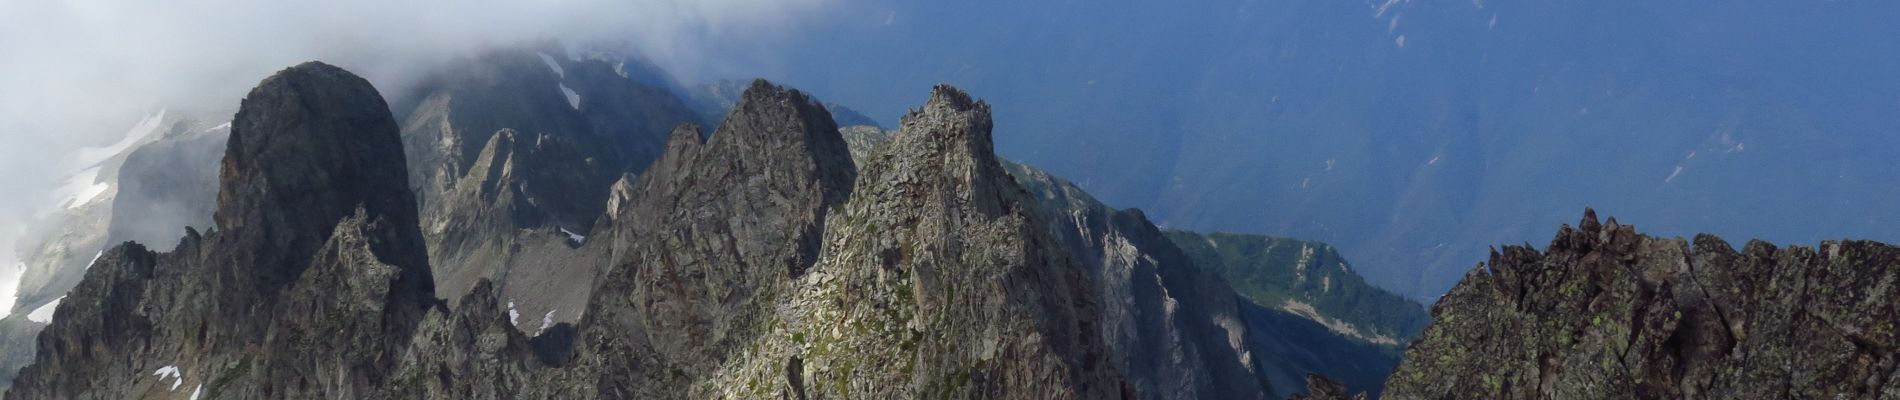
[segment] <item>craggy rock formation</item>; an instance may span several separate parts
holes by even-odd
[[[725,360],[745,352],[742,345],[763,330],[758,318],[779,298],[784,284],[817,262],[827,214],[850,195],[856,170],[829,114],[803,94],[758,81],[710,139],[703,143],[697,130],[688,126],[675,131],[662,158],[639,177],[624,207],[607,222],[608,235],[596,244],[612,254],[580,324],[580,341],[576,353],[578,367],[599,373],[599,395],[610,398],[680,395],[693,377],[702,377]]]
[[[35,363],[21,371],[9,398],[74,398],[183,397],[186,391],[222,398],[375,397],[424,310],[436,301],[395,123],[380,95],[364,80],[338,68],[313,62],[286,69],[264,80],[244,100],[234,122],[221,171],[215,230],[201,235],[193,230],[169,253],[155,253],[134,242],[107,251],[57,310],[54,322],[41,334]]]
[[[1564,227],[1542,253],[1527,246],[1512,246],[1493,253],[1489,263],[1474,269],[1432,308],[1436,321],[1410,349],[1385,389],[1391,399],[1490,398],[1718,398],[1741,399],[1825,398],[1893,398],[1900,395],[1900,329],[1900,247],[1865,241],[1828,241],[1815,248],[1797,246],[1782,248],[1755,240],[1737,251],[1719,238],[1702,234],[1692,241],[1649,237],[1615,221],[1601,223],[1588,211],[1578,228]]]
[[[9,397],[14,398],[810,398],[1265,398],[1288,368],[1282,354],[1305,340],[1275,335],[1335,337],[1316,323],[1247,303],[1208,269],[1200,268],[1138,211],[1108,209],[1067,183],[1029,169],[1012,172],[993,154],[989,105],[944,85],[892,135],[862,128],[847,140],[825,107],[805,94],[757,80],[709,138],[690,123],[674,129],[654,161],[638,175],[619,168],[584,136],[500,128],[463,164],[454,145],[423,155],[438,165],[410,166],[387,106],[366,81],[327,65],[308,62],[268,78],[245,99],[233,125],[220,175],[214,231],[191,231],[171,252],[159,253],[130,242],[107,252],[63,304]],[[575,323],[530,313],[524,323],[509,287],[564,286],[559,302],[584,310]],[[438,281],[467,289],[453,301],[437,300]],[[430,269],[432,259],[456,263],[443,278]],[[456,172],[413,181],[411,171]],[[420,201],[410,187],[418,182],[432,194]],[[419,115],[438,105],[424,99]]]
[[[494,50],[431,73],[402,127],[406,151],[411,158],[410,175],[421,199],[423,227],[441,293],[453,303],[481,279],[491,280],[507,311],[522,316],[513,322],[530,333],[550,322],[574,322],[585,308],[598,254],[577,250],[594,232],[608,202],[609,188],[623,176],[639,173],[661,155],[672,127],[699,119],[675,94],[623,74],[625,67],[594,59],[572,60],[553,46],[540,52],[528,47]]]
[[[711,380],[693,388],[700,396],[844,398],[939,397],[978,398],[1106,398],[1126,390],[1096,333],[1098,296],[1089,288],[1084,270],[1058,248],[1025,192],[1010,179],[991,150],[989,107],[952,88],[939,85],[925,106],[905,117],[900,133],[862,168],[850,201],[831,217],[823,236],[824,254],[816,265],[798,276],[765,325],[773,329],[747,346],[752,356],[726,364]]]

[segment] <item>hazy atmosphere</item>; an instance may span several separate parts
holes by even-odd
[[[1900,246],[1900,143],[1900,2],[1885,0],[1678,2],[1643,0],[1210,0],[1202,1],[642,0],[0,1],[0,399],[1143,399],[1900,399]]]
[[[307,60],[321,60],[352,69],[378,84],[394,103],[418,72],[482,50],[552,40],[640,53],[684,79],[702,71],[730,70],[746,60],[712,56],[723,48],[798,32],[837,9],[837,0],[737,1],[562,0],[544,1],[404,1],[354,0],[315,2],[180,1],[160,2],[112,0],[91,2],[0,1],[0,47],[9,55],[0,68],[0,127],[0,243],[0,259],[10,275],[17,275],[13,242],[41,215],[62,206],[73,195],[66,180],[99,160],[86,155],[124,151],[141,121],[165,108],[232,107],[257,80],[273,71]]]

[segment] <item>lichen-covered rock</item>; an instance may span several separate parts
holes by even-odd
[[[1827,241],[1816,247],[1780,248],[1755,240],[1738,252],[1717,237],[1702,235],[1690,241],[1649,237],[1613,220],[1602,224],[1588,211],[1579,227],[1563,227],[1545,251],[1515,245],[1493,253],[1489,263],[1474,269],[1433,307],[1436,322],[1409,349],[1403,362],[1388,382],[1385,395],[1394,399],[1486,398],[1720,398],[1743,399],[1822,398],[1889,398],[1900,394],[1896,365],[1900,365],[1900,339],[1895,328],[1900,314],[1900,248],[1868,241]]]

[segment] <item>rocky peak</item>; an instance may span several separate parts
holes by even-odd
[[[780,87],[764,80],[755,80],[742,96],[739,102],[713,135],[712,142],[727,152],[731,163],[762,163],[757,168],[789,167],[810,174],[824,190],[825,205],[841,204],[849,192],[856,174],[856,167],[851,161],[849,150],[829,112],[823,106],[801,91]]]
[[[308,62],[281,71],[261,82],[245,97],[234,119],[222,167],[215,221],[218,229],[237,236],[246,257],[235,263],[270,269],[258,272],[263,284],[277,287],[295,278],[309,262],[310,255],[329,238],[334,226],[362,206],[370,219],[378,219],[417,234],[395,239],[401,251],[395,263],[410,268],[403,274],[429,281],[413,195],[407,183],[407,169],[397,126],[383,98],[369,82],[345,70],[319,62]]]
[[[937,183],[947,185],[945,192],[956,194],[957,199],[990,216],[1002,215],[1008,211],[1004,207],[1013,203],[1006,199],[1010,191],[1022,191],[1010,179],[994,153],[990,107],[986,102],[975,100],[961,90],[948,85],[938,85],[933,89],[926,104],[903,117],[900,132],[894,142],[895,149],[887,156],[914,159],[920,162],[919,170],[942,181]]]
[[[802,93],[761,81],[753,83],[733,111],[703,144],[697,127],[683,126],[673,131],[664,154],[631,184],[615,190],[610,229],[599,239],[610,254],[580,325],[576,361],[580,368],[601,370],[601,388],[619,397],[634,396],[626,393],[666,393],[667,388],[685,384],[676,370],[692,376],[717,366],[760,328],[756,322],[780,287],[816,262],[827,216],[852,193],[857,170],[829,112]],[[613,354],[651,354],[654,359],[641,363]]]
[[[1411,348],[1384,388],[1387,399],[1451,398],[1885,398],[1900,395],[1900,374],[1895,374],[1900,338],[1893,323],[1900,315],[1900,294],[1891,283],[1900,280],[1900,247],[1865,241],[1827,241],[1817,247],[1780,247],[1752,241],[1739,252],[1715,236],[1701,235],[1692,240],[1650,237],[1614,220],[1599,222],[1591,210],[1575,228],[1564,226],[1544,250],[1514,245],[1493,253],[1488,263],[1473,269],[1433,307],[1434,322]]]

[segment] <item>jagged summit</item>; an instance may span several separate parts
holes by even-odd
[[[417,224],[416,202],[407,182],[407,168],[397,125],[384,99],[368,81],[340,68],[320,62],[307,62],[281,71],[265,79],[244,98],[233,122],[220,175],[216,226],[239,237],[245,255],[257,256],[237,263],[277,269],[262,274],[265,283],[276,287],[296,278],[311,255],[331,234],[331,229],[361,206],[369,219],[381,219],[403,231],[416,234],[393,238],[400,248],[410,249],[393,262],[408,267],[404,275],[429,279]]]
[[[1691,240],[1651,237],[1613,220],[1601,223],[1590,209],[1576,227],[1563,226],[1545,250],[1509,245],[1469,273],[1432,308],[1435,322],[1411,348],[1384,388],[1387,399],[1457,398],[1884,398],[1900,395],[1900,374],[1895,374],[1900,338],[1893,323],[1900,315],[1900,293],[1891,284],[1900,280],[1900,248],[1870,241],[1827,241],[1816,247],[1780,247],[1754,240],[1738,251],[1717,236],[1700,235]]]
[[[732,153],[724,155],[736,162],[764,161],[766,168],[780,167],[795,168],[814,175],[826,189],[825,203],[829,205],[842,203],[849,192],[856,169],[849,156],[849,150],[829,112],[825,107],[801,91],[785,88],[761,79],[754,81],[713,135],[711,143]],[[790,162],[810,165],[775,165],[779,162]]]

